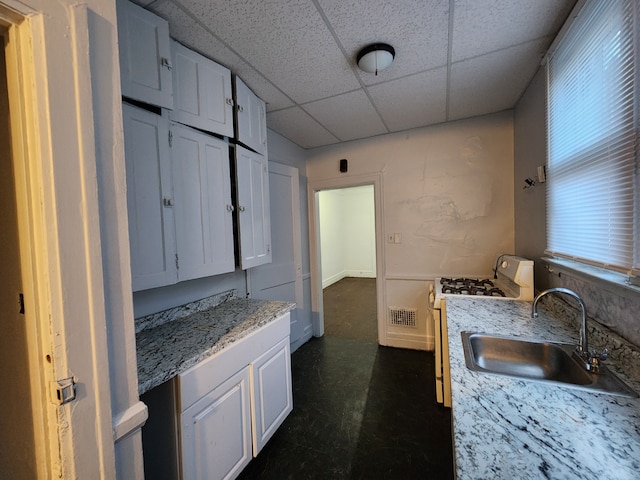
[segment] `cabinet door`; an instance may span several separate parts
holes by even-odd
[[[256,152],[266,156],[266,107],[264,102],[252,92],[240,78],[235,76],[236,98],[237,134],[237,140]]]
[[[240,146],[236,146],[236,172],[238,223],[239,229],[240,261],[242,270],[271,262],[272,258],[269,195],[269,182],[267,162],[265,157]]]
[[[251,459],[251,437],[249,368],[245,367],[202,398],[181,414],[181,432],[183,475],[185,480],[214,480],[235,478]]]
[[[178,260],[178,277],[180,281],[234,271],[235,267],[233,244],[233,227],[229,164],[229,153],[228,144],[224,141],[175,123],[171,123],[171,153],[174,186],[176,237]]]
[[[117,12],[122,95],[137,100],[162,107],[171,109],[173,105],[171,63],[168,22],[128,0],[117,0]]]
[[[127,190],[127,198],[133,291],[142,290],[172,284],[177,281],[175,254],[176,250],[172,201],[171,167],[170,163],[168,137],[168,120],[160,116],[127,104],[123,104],[123,117]]]
[[[263,447],[291,411],[293,407],[289,337],[287,337],[252,363],[251,368],[251,373],[253,408],[252,422],[253,446],[253,453],[256,457]]]
[[[230,137],[234,136],[233,115],[233,100],[231,86],[231,74],[230,70],[187,48],[176,41],[171,42],[173,69],[174,106],[171,115],[171,120],[224,136]]]

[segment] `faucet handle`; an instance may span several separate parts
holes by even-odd
[[[608,357],[608,351],[606,348],[599,352],[594,349],[589,352],[587,360],[586,365],[587,370],[593,373],[599,373],[600,367],[600,361],[605,361]]]
[[[596,351],[598,350],[594,350],[591,352],[591,356],[594,357],[598,358],[598,360],[603,361],[607,359],[608,357],[608,350],[609,349],[605,348],[600,352]]]

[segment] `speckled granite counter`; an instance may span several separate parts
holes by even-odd
[[[535,382],[471,371],[466,368],[460,332],[466,330],[569,343],[577,343],[578,329],[564,314],[559,316],[556,302],[544,302],[538,319],[530,319],[531,302],[477,300],[470,297],[447,297],[447,315],[452,383],[452,412],[456,470],[459,479],[572,479],[579,478],[640,479],[640,400],[561,387]],[[595,348],[606,346],[612,351],[606,364],[633,389],[640,393],[640,351],[605,329],[597,328],[590,322],[590,345]]]
[[[296,304],[284,302],[249,299],[232,299],[215,306],[141,331],[136,333],[139,395],[185,371],[200,361],[293,309]]]

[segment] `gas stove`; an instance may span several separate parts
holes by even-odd
[[[446,295],[472,295],[482,298],[521,300],[533,301],[534,294],[533,261],[511,255],[501,255],[496,263],[492,278],[487,277],[471,278],[443,277],[435,280],[435,297]]]
[[[451,407],[451,389],[447,333],[446,308],[446,297],[450,295],[473,295],[474,299],[501,300],[515,300],[532,301],[534,296],[534,284],[533,261],[511,255],[500,255],[497,260],[491,276],[485,276],[477,278],[468,278],[446,277],[436,279],[434,283],[434,291],[429,293],[429,303],[434,323],[436,395],[436,401],[447,407]]]
[[[450,278],[444,277],[439,280],[441,291],[444,294],[469,295],[494,296],[499,297],[506,297],[505,291],[495,286],[495,283],[489,279],[459,278]]]

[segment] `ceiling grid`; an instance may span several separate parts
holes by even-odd
[[[514,107],[540,65],[540,60],[571,11],[577,0],[367,0],[134,0],[169,21],[171,34],[176,40],[224,65],[239,75],[252,90],[266,102],[268,127],[304,148],[312,148],[502,111]],[[377,75],[359,70],[356,64],[357,53],[371,43],[386,43],[394,47],[397,56],[391,66]]]

